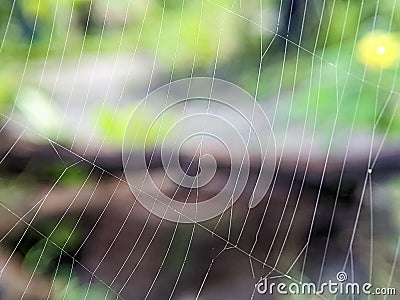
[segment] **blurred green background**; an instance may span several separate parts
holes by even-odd
[[[104,141],[107,148],[119,152],[131,113],[146,92],[170,81],[191,76],[213,76],[231,81],[251,93],[263,106],[277,109],[276,121],[289,119],[290,125],[302,127],[304,123],[310,132],[315,131],[316,138],[328,143],[333,130],[347,132],[353,127],[355,134],[384,136],[389,146],[398,147],[400,134],[400,108],[398,104],[400,87],[400,6],[392,1],[295,1],[263,0],[259,1],[217,0],[213,1],[153,0],[145,1],[107,0],[3,0],[0,9],[0,118],[4,124],[9,118],[18,120],[34,131],[69,148],[73,145],[87,147],[92,139],[86,145],[87,135],[69,127],[70,122],[92,127],[88,135],[97,141]],[[119,64],[106,65],[102,70],[78,75],[64,71],[94,60],[96,66],[112,57],[117,62],[119,58],[137,56],[142,67],[132,70],[147,80],[137,85],[129,81],[126,88],[109,86],[109,91],[100,95],[91,95],[109,74],[118,74]],[[52,261],[57,260],[59,254],[41,237],[37,242],[22,251],[24,268],[34,268],[39,259],[39,271],[48,272]],[[83,241],[69,224],[64,224],[51,233],[51,225],[43,231],[57,243],[75,247]],[[65,283],[71,275],[69,269],[61,269],[57,276],[57,284],[68,299],[81,299],[86,292],[86,286],[81,286],[74,277],[66,289]],[[6,174],[1,181],[0,191],[6,195],[11,185],[15,192],[38,186],[38,177],[20,176],[14,178]],[[138,137],[154,144],[157,134],[165,135],[173,119],[166,120],[146,137],[143,132],[149,125],[145,113],[142,119],[134,121]],[[384,189],[396,220],[396,226],[400,226],[400,209],[395,201],[400,198],[399,179],[394,178]],[[88,175],[84,169],[75,168],[62,175],[61,185],[79,185]],[[58,178],[63,171],[63,166],[49,166],[43,175],[49,181]],[[90,289],[87,299],[100,299],[104,289],[100,285]],[[385,261],[375,276],[390,273],[390,268]],[[394,255],[393,239],[388,240],[389,257]],[[67,77],[77,85],[69,86],[62,79]],[[82,77],[90,86],[78,85]],[[71,98],[66,107],[65,95]],[[336,148],[347,146],[345,141]],[[54,80],[50,84],[46,80],[50,77]],[[39,142],[32,134],[32,141]]]

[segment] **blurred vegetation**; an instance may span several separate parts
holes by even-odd
[[[71,274],[71,259],[64,254],[70,253],[77,249],[84,239],[84,235],[80,231],[80,227],[76,228],[74,223],[66,221],[57,224],[49,220],[39,229],[47,238],[39,239],[36,243],[29,247],[24,257],[23,267],[30,269],[36,269],[36,273],[55,276],[55,283],[53,292],[56,299],[109,299],[106,296],[107,289],[97,283],[81,285],[75,275]]]
[[[14,106],[29,122],[32,128],[50,138],[58,136],[60,115],[53,107],[48,91],[32,89],[23,82],[26,60],[42,61],[47,58],[61,59],[79,56],[81,52],[88,55],[144,52],[157,57],[157,61],[168,70],[174,70],[174,77],[181,78],[193,74],[199,76],[212,76],[215,64],[217,76],[233,81],[254,95],[262,52],[272,42],[260,70],[259,101],[269,101],[284,91],[290,95],[294,86],[295,92],[292,119],[302,123],[308,114],[308,126],[315,126],[329,135],[338,112],[338,127],[372,130],[373,123],[384,134],[388,129],[391,136],[398,137],[400,130],[400,110],[398,106],[400,82],[398,63],[400,59],[400,4],[393,9],[393,1],[380,1],[378,10],[374,1],[323,1],[311,1],[300,41],[301,12],[292,15],[292,28],[286,29],[289,19],[290,1],[285,1],[279,13],[279,0],[262,0],[262,11],[258,1],[235,1],[231,0],[195,1],[169,0],[135,1],[131,3],[127,0],[110,1],[68,0],[5,0],[0,7],[0,113],[8,115]],[[100,108],[99,102],[99,110],[93,113],[99,124],[99,134],[105,136],[108,143],[118,148],[122,145],[125,129],[136,104],[121,108],[109,107]],[[39,261],[39,270],[49,270],[60,255],[59,250],[42,238],[26,252],[24,264],[33,268]],[[142,129],[149,125],[145,112],[142,117],[134,120],[137,131],[129,135],[153,144],[159,135],[164,136],[174,120],[167,119],[162,125],[156,125],[147,137]],[[59,272],[58,279],[65,288],[65,299],[81,299],[85,297],[87,287],[81,287],[75,277],[69,278],[69,270]],[[58,245],[77,245],[79,233],[64,225],[51,234],[51,239]],[[85,171],[74,168],[64,174],[62,183],[75,184],[87,177]],[[66,166],[50,166],[46,177],[58,178]],[[91,288],[87,300],[104,297],[101,288]],[[290,104],[290,97],[280,99],[286,112]],[[275,34],[278,14],[281,18],[277,34]],[[291,40],[285,45],[286,35]]]
[[[297,1],[297,11],[290,16],[292,27],[288,29],[290,2],[283,2],[280,13],[278,0],[262,0],[263,10],[261,11],[258,3],[244,3],[232,0],[202,1],[156,0],[131,3],[127,0],[112,1],[66,0],[53,1],[49,0],[22,1],[7,1],[0,9],[0,32],[2,37],[0,61],[0,108],[3,113],[11,106],[19,89],[26,59],[41,60],[46,58],[75,57],[82,53],[97,55],[119,51],[128,53],[145,52],[157,55],[157,61],[167,69],[174,70],[175,77],[190,76],[194,65],[194,75],[212,75],[214,66],[217,62],[217,75],[237,83],[254,94],[260,59],[260,31],[264,48],[273,40],[274,41],[262,65],[258,97],[260,101],[274,98],[279,88],[290,91],[296,83],[294,117],[303,118],[307,107],[311,116],[318,112],[317,126],[330,127],[332,123],[331,111],[339,111],[342,126],[352,124],[356,108],[355,128],[366,128],[376,121],[380,130],[386,131],[397,102],[398,77],[400,14],[399,7],[389,2],[381,2],[377,10],[375,2],[349,1],[327,2],[324,7],[317,1],[311,1],[308,8],[301,41],[299,36],[302,20],[301,7],[303,1]],[[22,89],[17,100],[20,109],[38,131],[53,139],[58,129],[56,125],[57,114],[47,104],[52,101],[39,92],[36,97]],[[110,110],[101,111],[102,135],[109,130],[103,130],[106,122],[111,129],[109,139],[118,141],[121,123],[115,116],[110,119]],[[399,118],[395,118],[389,132],[399,133]],[[283,59],[285,35],[295,43],[288,43],[288,55]],[[274,36],[278,14],[280,18],[279,36]],[[302,45],[298,59],[296,42]],[[383,113],[379,120],[377,115],[384,107]],[[313,78],[310,91],[309,77]],[[262,29],[256,25],[261,23],[262,12]],[[37,119],[31,110],[36,110]]]

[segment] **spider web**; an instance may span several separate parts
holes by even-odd
[[[397,1],[377,1],[369,25],[365,29],[365,2],[360,0],[358,13],[351,12],[352,0],[344,6],[344,21],[337,48],[330,48],[330,29],[335,21],[334,11],[338,1],[317,3],[305,0],[303,10],[299,8],[300,1],[262,1],[251,3],[239,1],[198,1],[200,10],[195,21],[193,54],[186,64],[186,73],[182,74],[177,66],[183,58],[180,39],[188,6],[193,5],[187,1],[160,1],[156,23],[149,12],[156,1],[121,1],[117,40],[111,56],[102,53],[113,14],[111,1],[88,1],[86,24],[82,39],[77,42],[71,34],[79,1],[72,1],[71,11],[62,11],[61,1],[51,6],[51,28],[43,61],[34,60],[32,53],[39,25],[41,0],[33,11],[32,31],[23,61],[18,61],[20,73],[11,74],[18,87],[11,108],[1,113],[4,122],[0,132],[11,132],[12,136],[0,161],[0,166],[7,167],[9,155],[20,152],[22,143],[47,145],[61,167],[52,182],[31,184],[24,174],[34,171],[37,165],[28,163],[23,173],[12,180],[2,174],[2,216],[0,285],[6,299],[143,299],[224,299],[269,298],[256,292],[260,277],[297,283],[312,282],[319,284],[336,279],[337,272],[346,272],[349,281],[372,283],[382,287],[398,287],[397,261],[400,245],[393,204],[381,203],[382,198],[395,198],[386,183],[375,182],[374,177],[380,158],[396,141],[389,132],[397,117],[398,64],[391,78],[385,77],[382,65],[376,77],[370,77],[367,65],[356,69],[357,43],[367,30],[373,32],[378,29],[395,33]],[[262,202],[254,208],[247,206],[258,176],[249,176],[249,185],[237,202],[219,216],[205,222],[183,223],[166,221],[143,208],[131,192],[131,185],[122,172],[112,172],[102,165],[109,155],[107,138],[112,135],[108,126],[103,136],[95,134],[102,123],[98,116],[90,120],[90,110],[97,106],[101,112],[111,105],[111,122],[119,119],[118,113],[134,97],[143,98],[162,85],[183,77],[207,76],[213,79],[223,77],[234,81],[224,69],[233,47],[246,48],[246,44],[226,46],[233,20],[242,24],[249,34],[257,36],[258,52],[253,58],[256,63],[248,92],[263,106],[271,123],[277,146],[275,175]],[[50,107],[62,112],[56,118],[59,122],[50,132],[32,124],[20,110],[33,114],[25,99],[33,101],[47,89]],[[169,189],[165,174],[152,174],[147,170],[139,170],[160,180],[160,186],[168,190],[172,199],[178,198],[185,203],[202,200],[219,191],[219,184],[209,188]],[[221,16],[211,59],[202,52],[202,28],[210,21],[209,14],[216,9]],[[0,59],[5,62],[11,58],[8,46],[18,14],[20,1],[13,0],[10,5],[0,49]],[[168,5],[175,5],[177,40],[173,39],[172,54],[166,64],[162,61],[166,26],[171,26],[167,15]],[[364,95],[373,90],[373,117],[362,130],[356,129],[360,111],[365,105]],[[140,47],[145,27],[157,24],[149,57],[143,54]],[[326,116],[321,104],[325,83],[333,79],[334,94],[328,94],[336,108]],[[127,27],[139,10],[138,34],[133,39]],[[96,16],[98,24],[97,40],[89,40],[89,22]],[[352,94],[356,106],[348,108],[346,94],[354,82],[359,82]],[[353,42],[345,44],[347,25],[356,22]],[[386,9],[391,12],[386,23],[380,25],[379,12]],[[392,104],[385,127],[379,131],[378,124]],[[72,60],[68,48],[73,42],[79,44]],[[65,18],[65,27],[61,30],[56,26],[57,18]],[[79,173],[72,185],[65,182],[69,175]],[[347,111],[351,123],[340,126]],[[269,295],[273,299],[292,299],[282,295]],[[209,61],[206,68],[196,68],[205,59]],[[315,31],[311,33],[308,28],[313,17]],[[88,58],[85,47],[95,47]],[[315,297],[328,299],[337,297],[323,294]],[[206,150],[201,138],[199,153]],[[227,174],[215,174],[222,182]],[[211,105],[209,100],[205,113],[210,113]],[[146,186],[137,192],[147,194]],[[181,117],[188,110],[185,102]],[[384,97],[384,106],[377,102]],[[328,120],[321,126],[320,118]],[[344,52],[352,54],[343,59]]]

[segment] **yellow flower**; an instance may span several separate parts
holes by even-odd
[[[357,48],[357,58],[365,65],[369,67],[382,68],[390,68],[396,65],[397,61],[400,57],[400,39],[398,35],[392,33],[380,31],[371,31],[364,36],[358,43]]]

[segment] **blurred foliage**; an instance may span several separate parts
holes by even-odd
[[[399,98],[393,91],[392,86],[400,88],[400,83],[397,69],[390,68],[386,69],[364,65],[361,59],[354,59],[347,50],[352,45],[345,45],[343,53],[337,65],[328,64],[337,55],[335,49],[328,49],[325,53],[323,62],[317,61],[314,69],[310,71],[311,85],[309,81],[302,85],[300,92],[296,95],[294,117],[304,121],[307,109],[310,118],[317,117],[316,124],[317,128],[323,129],[327,132],[331,131],[337,113],[338,117],[337,122],[339,128],[351,128],[354,123],[355,130],[372,130],[374,124],[384,132],[388,129],[395,134],[400,128],[400,119],[394,117],[392,121],[392,115],[398,115],[397,103]],[[391,121],[391,127],[387,127]],[[348,65],[351,64],[350,71]]]
[[[360,0],[354,1],[342,1],[326,2],[325,12],[321,13],[322,5],[317,5],[318,1],[313,1],[319,8],[319,15],[322,20],[321,27],[321,31],[319,35],[318,42],[320,48],[324,47],[326,41],[329,46],[338,46],[345,41],[353,41],[372,29],[388,31],[388,30],[396,32],[400,30],[400,6],[394,2],[386,1],[371,1],[365,2]],[[314,37],[312,40],[316,40]]]
[[[105,299],[107,289],[98,284],[83,284],[78,281],[77,275],[71,272],[70,260],[67,256],[67,262],[64,252],[71,252],[78,248],[82,242],[84,237],[80,231],[80,228],[76,228],[73,223],[65,221],[61,222],[56,228],[52,222],[48,221],[41,231],[48,238],[42,238],[29,248],[24,257],[23,267],[31,269],[36,268],[36,274],[51,274],[54,278],[55,282],[54,293],[55,299]]]
[[[74,228],[73,224],[69,224],[64,221],[52,230],[50,226],[51,222],[50,222],[41,230],[49,237],[40,239],[28,249],[24,257],[23,266],[24,268],[36,270],[36,274],[51,274],[56,270],[55,278],[58,280],[66,275],[59,271],[60,266],[62,269],[61,260],[63,253],[61,247],[66,251],[70,249],[76,249],[78,245],[77,242],[83,240],[80,236],[79,231]]]
[[[219,51],[224,54],[218,56],[218,60],[225,61],[231,59],[233,55],[238,53],[243,45],[241,39],[245,33],[245,23],[236,16],[225,11],[216,5],[209,2],[195,1],[186,2],[182,9],[182,1],[167,1],[163,17],[161,17],[163,9],[161,5],[154,5],[150,10],[142,32],[143,39],[142,46],[152,52],[157,49],[162,60],[166,63],[171,64],[175,63],[178,67],[185,66],[190,68],[194,58],[196,58],[196,64],[201,66],[205,65],[212,66],[217,58],[216,58]],[[225,0],[218,3],[225,7],[229,7],[233,4],[233,0]]]
[[[115,108],[107,107],[103,107],[98,113],[96,118],[99,123],[99,129],[108,144],[115,147],[121,147],[124,142],[135,147],[141,147],[144,145],[151,146],[162,142],[175,122],[175,118],[170,114],[164,113],[156,120],[152,119],[153,114],[148,111],[152,109],[150,107],[144,108],[135,104],[115,112]]]
[[[64,280],[58,281],[58,285],[61,289],[55,295],[55,300],[71,300],[80,299],[93,300],[102,299],[106,300],[110,298],[115,295],[111,292],[108,293],[109,296],[107,296],[107,289],[99,284],[93,284],[89,285],[81,284],[75,276],[71,278],[64,278]],[[66,277],[67,274],[63,275]]]
[[[244,3],[240,1],[226,0],[206,1],[156,0],[131,3],[127,0],[110,1],[35,0],[14,1],[13,15],[8,23],[13,1],[9,1],[0,8],[0,33],[7,34],[2,43],[0,59],[0,108],[3,112],[7,103],[11,104],[19,86],[12,78],[16,78],[26,59],[42,59],[46,57],[76,56],[80,53],[129,52],[143,51],[156,55],[158,61],[168,69],[174,69],[178,76],[189,75],[195,58],[194,67],[201,73],[210,75],[215,63],[219,66],[217,72],[228,79],[236,81],[253,94],[256,85],[260,52],[260,31],[263,38],[262,42],[265,48],[274,36],[279,9],[281,18],[278,34],[283,35],[290,31],[285,28],[290,8],[289,1],[279,7],[279,1],[271,0],[262,1],[263,8],[260,12],[260,3]],[[268,99],[280,88],[290,91],[296,83],[296,89],[304,90],[295,98],[294,115],[303,116],[308,103],[311,115],[318,112],[322,123],[331,124],[324,116],[330,116],[332,111],[340,110],[343,125],[350,125],[357,109],[356,126],[371,125],[371,121],[377,118],[376,113],[385,107],[385,111],[378,121],[378,128],[386,129],[395,105],[386,105],[387,91],[392,89],[390,84],[396,73],[393,67],[398,61],[400,39],[397,34],[386,34],[387,31],[400,32],[400,8],[388,2],[380,2],[378,10],[374,2],[364,2],[360,1],[337,1],[323,5],[316,1],[311,1],[308,6],[301,47],[298,59],[296,54],[298,47],[290,43],[287,54],[284,59],[282,39],[278,37],[274,42],[262,67],[258,99]],[[24,87],[19,94],[18,107],[31,122],[36,130],[52,138],[58,130],[57,120],[58,116],[40,91],[34,94]],[[107,139],[120,145],[122,128],[126,123],[124,111],[117,112],[117,120],[110,121],[115,109],[106,109],[100,115],[101,132],[107,132]],[[290,17],[292,26],[301,26],[302,14],[297,12]],[[318,62],[322,59],[327,65],[322,67],[322,81],[314,80],[319,77]],[[335,93],[340,91],[342,101],[338,109]],[[396,117],[391,131],[397,131],[399,126]],[[308,92],[310,73],[314,79]],[[386,52],[376,56],[376,49]],[[257,26],[263,16],[262,29]],[[365,79],[363,72],[365,66],[368,70]],[[297,32],[299,28],[291,28],[290,32]],[[315,50],[316,57],[307,52]],[[335,70],[328,62],[338,66]],[[352,64],[350,70],[347,63],[351,60]],[[394,91],[399,88],[396,82]],[[320,28],[318,20],[322,20]]]
[[[75,228],[74,224],[66,221],[62,222],[55,227],[56,224],[51,224],[54,222],[48,221],[45,226],[42,226],[41,231],[48,238],[43,238],[37,241],[27,252],[24,258],[24,265],[27,267],[33,268],[37,265],[38,272],[48,272],[54,269],[53,267],[57,265],[59,260],[60,255],[63,255],[60,248],[67,252],[78,248],[83,239],[82,235],[79,231],[79,228]]]
[[[55,139],[60,129],[60,114],[56,111],[55,107],[47,97],[46,95],[39,90],[26,86],[20,90],[16,99],[16,105],[23,117],[31,126],[36,132],[48,138]]]
[[[58,179],[58,185],[66,187],[76,186],[78,184],[84,184],[87,179],[89,175],[89,171],[85,168],[78,164],[68,168],[65,164],[61,163],[53,164],[43,168],[41,175],[36,177],[39,179],[48,180],[52,178]]]
[[[34,88],[25,82],[26,62],[33,60],[41,62],[48,58],[58,60],[78,57],[81,53],[92,56],[121,52],[130,53],[145,52],[156,58],[156,64],[173,71],[176,78],[193,74],[199,76],[212,76],[216,64],[216,75],[239,84],[251,93],[255,94],[260,58],[268,48],[261,67],[257,101],[275,100],[280,95],[279,104],[287,112],[293,99],[291,119],[295,122],[307,123],[310,128],[317,127],[319,132],[330,134],[337,114],[337,127],[371,131],[374,125],[384,134],[390,125],[389,135],[399,138],[400,126],[399,89],[400,5],[394,6],[394,1],[309,1],[302,39],[299,34],[303,15],[301,9],[289,17],[290,1],[270,0],[262,0],[262,11],[258,1],[215,0],[211,1],[155,0],[141,1],[117,0],[113,1],[67,0],[4,0],[0,6],[0,112],[7,115],[13,105],[34,130],[49,138],[56,138],[60,130],[60,112],[55,109],[48,93],[40,88]],[[110,146],[121,148],[128,124],[130,143],[151,145],[165,137],[175,120],[173,116],[167,116],[147,130],[151,124],[146,111],[130,122],[131,115],[138,105],[133,103],[118,109],[98,103],[99,109],[93,117],[93,123]],[[102,299],[105,293],[103,287],[82,285],[65,265],[61,265],[56,279],[57,299]],[[60,257],[60,250],[45,239],[41,239],[26,251],[24,265],[33,269],[38,262],[38,272],[49,272]],[[58,245],[73,250],[81,241],[81,233],[69,224],[62,224],[53,232],[48,231],[56,225],[49,221],[42,232]],[[64,173],[66,166],[59,164],[45,168],[43,177],[56,179],[63,173],[60,184],[75,185],[84,182],[89,173],[77,167],[70,168]],[[0,187],[0,195],[13,194],[20,187],[3,180]],[[398,182],[394,182],[394,197],[398,198]],[[286,29],[289,18],[295,28]]]

